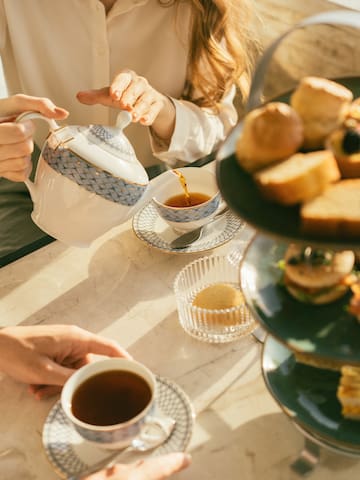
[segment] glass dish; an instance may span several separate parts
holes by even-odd
[[[251,333],[256,326],[255,322],[243,299],[239,279],[239,265],[230,262],[226,256],[209,256],[197,259],[184,267],[177,276],[174,283],[174,288],[180,324],[188,334],[200,340],[213,343],[222,343],[232,341]],[[214,308],[213,304],[208,308],[201,306],[194,306],[193,302],[196,296],[207,287],[213,287],[221,289],[221,293],[225,292],[241,301],[239,303],[227,308]],[[209,301],[213,303],[213,295],[218,292],[212,291]],[[223,302],[223,296],[218,301]]]

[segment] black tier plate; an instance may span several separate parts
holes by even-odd
[[[259,321],[264,329],[293,351],[301,353],[309,354],[323,360],[360,365],[360,325],[356,318],[347,312],[347,307],[351,296],[351,292],[335,302],[324,305],[311,305],[303,303],[291,297],[281,283],[282,272],[277,263],[282,259],[287,247],[286,243],[276,242],[270,237],[257,234],[249,245],[243,257],[241,268],[241,283],[247,304],[253,314]]]
[[[294,241],[301,243],[326,245],[333,248],[356,248],[360,246],[360,238],[354,239],[332,238],[306,235],[301,231],[298,207],[286,207],[266,201],[260,194],[251,176],[242,169],[238,163],[234,154],[236,142],[242,128],[241,121],[234,129],[218,151],[216,170],[218,185],[224,199],[232,210],[236,213],[251,226],[262,232],[285,241]],[[336,79],[335,80],[351,89],[355,98],[360,96],[360,77]],[[291,92],[276,98],[275,100],[287,102]]]

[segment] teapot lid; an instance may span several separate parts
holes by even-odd
[[[146,171],[137,158],[134,150],[131,144],[122,130],[128,124],[131,117],[129,112],[124,111],[119,114],[116,126],[112,127],[100,125],[78,126],[70,126],[62,127],[53,133],[54,140],[59,144],[68,149],[81,158],[96,167],[111,174],[112,176],[121,178],[129,182],[147,185],[149,181]]]

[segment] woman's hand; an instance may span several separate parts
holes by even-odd
[[[173,474],[187,467],[190,463],[190,457],[188,454],[180,453],[173,453],[152,458],[151,457],[131,464],[119,464],[107,469],[105,469],[90,476],[84,478],[83,480],[162,480],[167,478]]]
[[[30,384],[30,391],[38,398],[46,397],[59,392],[60,388],[75,370],[91,361],[91,354],[105,355],[111,357],[120,357],[131,358],[129,354],[115,342],[94,334],[75,326],[61,325],[47,325],[45,326],[23,326],[7,327],[0,330],[0,370],[15,379],[24,383]]]
[[[166,142],[170,139],[174,130],[175,122],[175,108],[171,100],[166,96],[154,89],[144,77],[138,75],[134,72],[126,69],[120,72],[115,78],[110,86],[99,89],[78,92],[77,97],[80,102],[88,105],[99,104],[106,106],[127,110],[132,114],[132,121],[141,123],[142,125],[151,126],[156,135]]]
[[[31,156],[34,146],[32,137],[35,130],[34,124],[29,120],[19,123],[14,123],[16,116],[21,113],[30,110],[39,112],[49,118],[62,120],[68,116],[68,112],[62,108],[58,107],[49,99],[18,94],[7,98],[0,99],[0,176],[13,181],[25,181],[31,171]]]

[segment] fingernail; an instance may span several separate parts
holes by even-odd
[[[120,100],[121,96],[120,92],[117,90],[113,90],[111,96],[114,98],[112,99],[119,100]]]
[[[60,107],[55,107],[53,110],[55,113],[66,114],[68,115],[69,113],[68,111]]]

